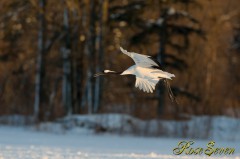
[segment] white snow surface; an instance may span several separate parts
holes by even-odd
[[[240,141],[240,119],[232,118],[224,116],[192,116],[190,120],[181,121],[167,120],[142,120],[128,115],[120,114],[96,114],[94,115],[74,115],[63,118],[53,123],[44,123],[40,124],[37,128],[38,130],[59,133],[73,132],[77,134],[85,133],[86,134],[96,132],[118,134],[128,134],[140,136],[153,136],[170,137],[187,138],[206,139],[223,140]]]
[[[24,126],[24,124],[31,122],[30,118],[25,118],[20,116],[4,117],[0,118],[0,123],[7,123],[14,126],[0,126],[0,159],[179,159],[190,159],[194,158],[199,159],[214,159],[218,158],[227,159],[240,159],[240,120],[228,117],[221,116],[213,117],[204,116],[200,117],[191,117],[191,120],[182,121],[156,120],[152,120],[146,121],[135,118],[128,115],[118,114],[100,114],[98,115],[75,115],[63,118],[53,122],[42,123],[36,126]],[[213,155],[211,157],[204,155],[190,155],[182,154],[177,156],[173,154],[173,149],[177,147],[178,142],[183,141],[189,141],[191,140],[196,141],[192,147],[199,147],[206,148],[207,143],[212,140],[216,142],[214,147],[231,147],[236,149],[234,155],[227,156],[223,155],[219,156]],[[15,125],[22,125],[20,127]]]
[[[184,139],[150,137],[146,138],[142,137],[126,136],[119,136],[107,134],[101,135],[82,133],[77,134],[72,132],[68,132],[61,134],[41,132],[31,129],[28,127],[12,127],[0,126],[0,159],[179,159],[190,159],[194,158],[199,159],[214,159],[218,158],[227,159],[240,159],[240,146],[239,142],[229,141],[216,141],[216,146],[221,147],[234,147],[236,150],[234,155],[228,156],[214,156],[209,157],[205,155],[189,155],[191,156],[183,155],[176,156],[172,153],[173,148],[177,147],[177,143]],[[205,148],[209,140],[194,140],[197,147],[201,147]]]

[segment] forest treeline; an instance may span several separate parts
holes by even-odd
[[[105,0],[10,0],[1,0],[0,7],[0,115],[16,114],[29,115],[41,120],[50,120],[67,115],[78,114],[109,113],[126,113],[144,119],[160,118],[171,119],[177,117],[186,117],[190,115],[226,115],[240,117],[240,83],[240,2],[236,0],[203,1],[199,0]],[[107,69],[119,71],[126,69],[133,64],[132,60],[119,51],[120,46],[130,51],[150,55],[159,61],[163,69],[176,75],[174,79],[170,81],[173,92],[177,98],[179,105],[172,103],[168,98],[164,84],[159,82],[157,91],[152,94],[144,93],[134,88],[135,78],[131,76],[125,77],[111,76],[103,78],[93,78],[94,73]]]

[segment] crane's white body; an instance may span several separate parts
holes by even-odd
[[[149,93],[150,92],[152,93],[155,88],[156,84],[158,83],[160,79],[164,78],[166,79],[170,79],[173,77],[175,77],[175,75],[167,72],[165,72],[159,69],[154,68],[153,66],[159,67],[159,65],[151,59],[150,60],[150,56],[143,55],[132,52],[129,52],[120,47],[120,50],[125,54],[129,56],[134,60],[135,64],[120,74],[121,75],[130,75],[128,74],[134,75],[136,76],[136,80],[135,87],[138,87],[139,89]]]
[[[161,71],[163,70],[159,70],[152,68],[147,68],[135,65],[134,65],[130,67],[122,73],[119,75],[129,75],[127,74],[137,75],[135,76],[141,78],[154,79],[159,80],[159,78],[164,78],[171,79],[171,77],[175,77],[174,75],[167,72]]]

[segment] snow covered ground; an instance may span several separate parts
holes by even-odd
[[[184,159],[193,159],[191,158],[201,159],[205,158],[210,159],[216,158],[233,159],[240,159],[240,143],[232,141],[216,141],[216,146],[221,147],[234,147],[236,150],[234,155],[228,156],[214,156],[209,157],[205,155],[189,156],[183,155],[177,156],[173,154],[172,150],[176,147],[178,142],[183,139],[165,138],[158,138],[148,137],[148,138],[128,136],[119,136],[106,134],[104,135],[100,135],[85,133],[77,133],[69,132],[61,134],[41,132],[25,127],[26,128],[0,126],[0,159],[175,159],[179,158]],[[195,140],[196,147],[205,147],[209,140]]]
[[[119,134],[130,134],[140,136],[153,136],[186,138],[205,139],[233,141],[240,141],[240,119],[232,118],[224,116],[193,116],[188,120],[177,121],[171,120],[159,120],[155,119],[151,120],[143,120],[124,114],[94,114],[92,115],[73,115],[63,118],[56,120],[58,121],[52,122],[42,123],[38,126],[38,130],[50,132],[61,133],[69,132],[82,133],[85,131],[85,133],[94,132],[106,133]]]

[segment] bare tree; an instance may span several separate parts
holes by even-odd
[[[106,18],[104,14],[108,8],[106,7],[108,2],[107,0],[100,0],[98,6],[99,13],[98,20],[98,30],[96,38],[96,49],[97,47],[96,54],[96,62],[95,60],[96,66],[96,72],[100,72],[102,69],[104,54],[104,46],[103,41],[104,37],[104,28],[105,20]],[[103,78],[96,78],[95,81],[94,99],[94,103],[93,105],[95,114],[98,111],[101,103],[102,87],[103,82]]]
[[[94,83],[93,74],[95,65],[94,58],[95,53],[96,27],[96,11],[95,13],[96,7],[96,2],[95,0],[91,0],[90,3],[90,12],[89,19],[90,17],[89,24],[88,38],[87,45],[87,54],[88,66],[87,75],[86,82],[87,80],[86,89],[86,96],[88,108],[88,112],[89,114],[93,113],[93,109],[94,91]]]
[[[45,29],[46,25],[45,20],[45,7],[46,3],[45,0],[39,0],[39,22],[38,41],[38,52],[36,64],[37,68],[36,70],[35,89],[35,93],[34,112],[34,116],[36,120],[39,120],[40,107],[42,106],[44,98],[44,92],[43,81],[45,74],[45,34]]]
[[[61,48],[62,55],[63,61],[63,83],[62,88],[63,104],[67,115],[71,115],[73,110],[71,109],[73,108],[72,103],[72,75],[71,50],[70,31],[69,22],[69,18],[68,9],[66,8],[64,8],[63,19],[65,34],[66,32],[65,39],[65,47]]]

